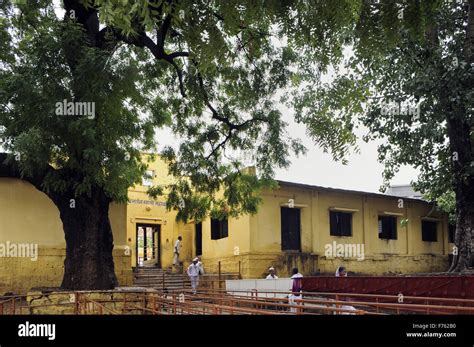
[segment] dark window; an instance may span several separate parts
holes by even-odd
[[[456,226],[452,224],[449,224],[448,227],[448,239],[449,243],[454,243],[455,241],[455,234]]]
[[[282,250],[294,250],[301,251],[300,227],[300,209],[296,208],[281,207],[281,244]]]
[[[437,222],[431,221],[422,221],[422,239],[423,241],[436,242],[437,240]]]
[[[227,237],[228,237],[228,220],[226,219],[221,220],[215,219],[211,219],[211,239],[214,240],[221,239]]]
[[[391,239],[396,240],[397,238],[397,219],[396,217],[388,216],[379,216],[378,219],[378,231],[379,239]]]
[[[202,223],[197,223],[195,226],[195,243],[196,255],[202,255]]]
[[[352,213],[338,212],[334,211],[330,211],[330,235],[335,236],[352,236]]]

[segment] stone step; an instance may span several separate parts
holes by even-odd
[[[154,282],[163,283],[174,283],[191,282],[188,280],[169,280],[169,279],[164,281],[159,279],[137,279],[133,282],[138,283]]]
[[[169,275],[182,275],[185,273],[181,272],[171,272],[159,270],[147,270],[145,271],[137,270],[133,272],[134,274],[147,275],[164,275],[162,274]]]
[[[191,289],[191,286],[181,287],[175,287],[167,286],[166,285],[165,290],[170,291],[172,291],[187,290]],[[151,288],[156,289],[160,291],[162,291],[163,289],[163,287],[158,285],[148,285],[146,286],[142,286],[140,287],[147,288]]]
[[[135,273],[150,274],[156,274],[169,273],[166,271],[164,271],[160,269],[155,269],[157,270],[135,270],[134,274]]]
[[[134,280],[136,281],[140,281],[144,282],[148,281],[163,282],[190,282],[190,280],[189,279],[185,279],[169,278],[162,280],[164,279],[156,278],[138,278]]]
[[[135,286],[141,287],[145,287],[168,288],[190,288],[191,286],[191,284],[185,284],[184,286],[181,284],[167,284],[164,286],[160,283],[140,283],[142,284],[138,284]]]
[[[150,284],[150,283],[163,285],[163,283],[166,285],[178,285],[182,286],[183,284],[186,285],[192,283],[189,281],[168,281],[162,282],[164,281],[149,280],[145,280],[147,281],[134,281],[134,284],[137,285],[146,284]]]
[[[136,268],[133,274],[134,278],[133,282],[135,286],[161,289],[165,288],[169,290],[179,290],[184,288],[188,289],[191,288],[191,283],[187,274],[181,272],[180,269],[175,267],[174,269],[168,268],[165,269],[153,267],[144,267],[140,268]],[[217,279],[220,275],[213,273],[212,273],[202,275],[202,280],[212,280]],[[224,279],[238,278],[238,275],[234,273],[221,273],[221,278]]]
[[[157,288],[166,288],[171,290],[174,289],[190,288],[191,284],[188,276],[181,273],[172,273],[167,271],[163,271],[163,269],[147,268],[141,268],[134,272],[134,282],[133,282],[135,286]]]
[[[158,275],[140,274],[134,274],[134,277],[137,278],[159,278],[163,279],[164,278],[183,279],[189,278],[189,276],[181,274],[175,274],[169,275],[171,274],[162,275]]]
[[[164,281],[168,282],[169,281],[178,282],[187,281],[191,281],[189,280],[191,279],[182,277],[183,278],[172,277],[164,278],[166,279],[155,277],[135,277],[134,280],[137,281],[148,281],[150,280],[162,282]]]

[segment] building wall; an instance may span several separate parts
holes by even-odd
[[[240,268],[241,273],[248,275],[250,274],[251,263],[249,259],[250,249],[250,217],[246,215],[239,218],[230,218],[228,221],[228,237],[216,240],[211,240],[211,220],[207,219],[202,222],[202,237],[203,241],[202,250],[202,259],[206,272],[212,272],[217,273],[219,270],[219,262],[221,263],[221,272],[238,273]]]
[[[259,207],[258,213],[250,217],[250,231],[249,229],[251,249],[250,253],[248,271],[243,273],[243,278],[260,278],[266,276],[268,268],[274,266],[279,276],[289,276],[293,268],[296,267],[302,272],[307,274],[314,273],[317,265],[317,258],[312,252],[313,235],[311,226],[314,219],[311,208],[312,201],[310,192],[300,189],[292,191],[281,189],[263,192],[262,193],[263,202]],[[282,251],[281,242],[281,219],[280,208],[288,203],[288,199],[293,199],[295,203],[295,207],[301,210],[300,220],[301,224],[301,252],[289,251]]]
[[[265,275],[269,266],[274,266],[281,276],[289,276],[292,266],[298,266],[301,272],[307,275],[314,273],[333,273],[338,266],[343,265],[350,271],[368,274],[404,273],[442,271],[447,269],[450,246],[447,239],[448,230],[447,216],[432,212],[432,206],[426,203],[405,199],[402,207],[399,198],[385,197],[376,197],[363,194],[344,193],[313,189],[305,189],[284,185],[279,189],[262,193],[263,203],[259,208],[259,212],[250,219],[251,254],[260,255],[260,259],[254,260],[252,274],[258,277]],[[293,200],[295,207],[301,209],[301,253],[281,250],[281,217],[280,208],[288,204],[289,199]],[[352,236],[330,236],[329,210],[334,208],[352,210]],[[363,260],[345,257],[327,257],[325,253],[327,245],[332,245],[337,244],[363,245]],[[378,239],[378,215],[397,214],[397,240]],[[421,221],[426,215],[440,220],[437,224],[437,242],[422,241]],[[404,224],[400,223],[405,219],[409,220]]]
[[[0,257],[0,294],[7,292],[23,293],[33,287],[58,287],[62,280],[65,254],[65,244],[62,223],[59,217],[59,211],[49,198],[30,184],[22,180],[6,178],[0,178],[0,243],[5,244],[9,243],[38,244],[38,257],[36,261],[23,257]],[[112,227],[115,247],[114,252],[115,269],[120,285],[132,285],[132,276],[130,262],[130,256],[125,254],[125,221],[126,205],[111,204],[109,215]]]
[[[176,221],[176,211],[167,211],[165,204],[166,197],[160,197],[155,200],[150,198],[147,194],[148,187],[139,184],[129,189],[129,203],[127,207],[127,243],[132,252],[132,266],[136,266],[136,230],[137,224],[145,224],[160,225],[161,231],[161,263],[163,268],[169,268],[176,270],[172,266],[174,244],[179,235],[183,237],[180,258],[185,270],[196,255],[195,241],[195,222],[191,220],[186,223]],[[241,216],[243,217],[230,219],[228,224],[229,236],[218,240],[211,240],[211,221],[209,217],[202,222],[202,259],[204,263],[206,272],[217,272],[221,261],[221,267],[227,272],[239,272],[238,258],[249,254],[250,250],[250,216]],[[152,184],[167,184],[172,183],[173,178],[169,175],[167,165],[161,159],[148,163],[148,169],[154,173]],[[146,160],[146,154],[143,159]]]
[[[163,268],[172,268],[174,244],[179,235],[183,237],[180,257],[180,261],[186,264],[191,261],[194,249],[193,238],[194,228],[185,227],[183,223],[176,222],[176,211],[167,211],[165,204],[165,197],[160,197],[156,200],[149,197],[147,193],[148,187],[138,184],[128,190],[129,202],[127,206],[126,231],[127,245],[130,247],[132,254],[131,258],[133,267],[137,266],[137,258],[136,254],[137,240],[136,234],[137,224],[143,224],[160,225],[161,251],[161,263]],[[149,163],[149,170],[154,172],[153,184],[170,184],[172,179],[169,175],[167,166],[162,160],[157,160]],[[146,154],[143,159],[146,160]]]
[[[233,272],[239,267],[244,278],[259,278],[265,276],[270,265],[275,267],[279,276],[289,276],[293,267],[298,267],[303,274],[308,275],[319,273],[333,273],[339,265],[345,265],[348,271],[364,274],[387,274],[444,271],[448,266],[448,252],[452,248],[447,239],[448,228],[446,216],[432,211],[432,206],[426,203],[412,200],[358,193],[339,192],[282,185],[279,189],[262,193],[263,202],[256,215],[249,216],[249,223],[244,223],[237,229],[229,227],[229,238],[216,241],[211,240],[207,226],[203,235],[203,259],[212,271],[216,271],[216,259],[221,260],[221,272]],[[287,207],[290,199],[301,212],[301,252],[293,251],[281,251],[281,207]],[[331,209],[352,211],[352,236],[330,236],[329,214]],[[397,231],[397,240],[380,239],[378,235],[378,215],[384,216],[389,215],[396,217]],[[437,242],[422,241],[421,224],[422,218],[428,216],[437,220]],[[353,247],[359,245],[362,255],[351,257],[326,254],[327,246],[333,244]],[[250,249],[237,255],[233,255],[231,245],[244,244],[249,240]],[[230,218],[229,226],[235,222]]]

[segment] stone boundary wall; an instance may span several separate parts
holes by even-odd
[[[29,258],[11,257],[0,257],[0,295],[5,293],[24,294],[33,288],[45,287],[48,288],[58,288],[61,284],[64,272],[64,262],[66,250],[64,245],[38,245],[38,257],[35,262]],[[115,268],[115,272],[120,286],[131,286],[133,283],[133,277],[131,265],[131,256],[125,254],[125,248],[120,246],[116,246],[113,252]]]
[[[270,253],[259,253],[254,252],[235,256],[212,258],[201,257],[206,273],[218,273],[219,261],[221,265],[221,273],[238,273],[240,260],[241,276],[245,279],[254,279],[265,278],[268,273],[268,268],[273,265],[279,278],[290,277],[293,268],[297,267],[304,276],[308,276],[320,274],[334,274],[338,266],[345,266],[347,271],[359,274],[376,275],[407,274],[419,273],[440,272],[446,271],[449,267],[449,260],[447,255],[392,255],[384,254],[365,257],[362,261],[352,258],[331,258],[308,253],[294,253],[290,252]]]

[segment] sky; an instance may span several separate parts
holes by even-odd
[[[293,155],[290,159],[292,163],[288,169],[278,169],[276,172],[276,179],[287,181],[337,188],[373,192],[379,192],[379,189],[383,182],[382,175],[384,164],[377,161],[377,146],[379,142],[372,142],[366,143],[360,139],[357,142],[361,153],[354,153],[349,156],[347,165],[334,161],[330,153],[324,153],[305,133],[305,127],[294,123],[291,119],[287,119],[290,123],[289,130],[292,135],[300,138],[308,150],[306,154],[298,158]],[[412,180],[416,180],[418,174],[416,170],[410,167],[402,167],[391,183],[392,185],[409,184]],[[284,118],[291,118],[289,115]]]
[[[335,162],[330,153],[324,153],[306,134],[305,126],[294,122],[291,110],[285,110],[283,118],[289,124],[287,129],[291,137],[299,138],[307,149],[307,154],[296,157],[293,153],[289,159],[291,163],[287,169],[276,169],[275,179],[292,182],[336,188],[372,192],[378,192],[383,182],[382,176],[384,165],[377,161],[377,145],[383,141],[375,141],[367,143],[358,138],[359,153],[352,153],[348,158],[348,164],[344,165],[340,162]],[[415,169],[405,166],[400,169],[391,182],[392,185],[408,184],[417,177],[418,173]],[[165,145],[171,145],[175,147],[178,143],[169,129],[162,129],[157,132],[156,137],[159,151]],[[364,135],[367,129],[359,129],[357,135]]]

